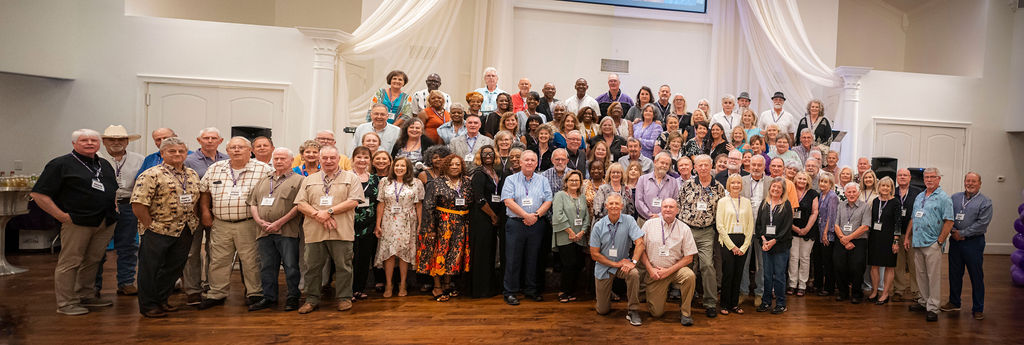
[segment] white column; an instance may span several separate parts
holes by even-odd
[[[338,46],[351,35],[337,29],[329,29],[298,27],[299,31],[312,39],[314,43],[312,68],[313,74],[312,97],[311,96],[308,135],[313,136],[318,130],[331,129],[340,137],[340,130],[345,126],[334,120],[337,68]]]
[[[841,66],[836,68],[836,72],[843,80],[843,90],[839,113],[842,119],[842,126],[837,128],[849,132],[840,144],[840,166],[846,164],[852,164],[856,162],[857,157],[867,154],[861,146],[863,141],[871,136],[866,131],[870,129],[865,127],[866,121],[862,121],[859,112],[860,79],[873,69],[868,67]]]

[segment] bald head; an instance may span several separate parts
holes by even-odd
[[[164,139],[172,137],[176,137],[175,132],[169,128],[158,128],[152,132],[152,138],[155,144],[158,149],[161,145],[161,144]]]

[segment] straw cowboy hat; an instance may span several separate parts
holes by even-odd
[[[131,134],[130,136],[124,126],[120,125],[111,125],[106,128],[102,134],[101,138],[106,139],[121,139],[126,138],[130,141],[128,142],[140,139],[142,135],[136,134]]]

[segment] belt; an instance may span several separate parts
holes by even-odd
[[[130,197],[128,198],[117,199],[116,203],[117,202],[119,204],[125,204],[130,203],[131,198]]]
[[[443,212],[452,214],[463,215],[468,214],[469,211],[461,211],[449,209],[441,207],[436,207],[437,210]]]
[[[231,220],[217,219],[224,222],[235,223],[239,223],[248,220],[252,219],[250,218],[245,218],[243,219],[235,220]]]

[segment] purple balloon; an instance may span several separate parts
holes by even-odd
[[[1014,221],[1014,227],[1016,231],[1020,234],[1024,234],[1024,219],[1018,219]]]
[[[1023,218],[1024,216],[1024,203],[1022,203],[1018,208],[1018,214],[1020,214]]]
[[[1020,249],[1024,249],[1024,234],[1020,233],[1019,233],[1015,235],[1014,236],[1012,241],[1015,248]]]
[[[1024,250],[1015,250],[1011,255],[1011,261],[1014,265],[1021,266],[1024,261]]]
[[[1012,281],[1015,285],[1020,286],[1024,286],[1024,269],[1022,269],[1018,266],[1012,266],[1011,271],[1011,275]]]

